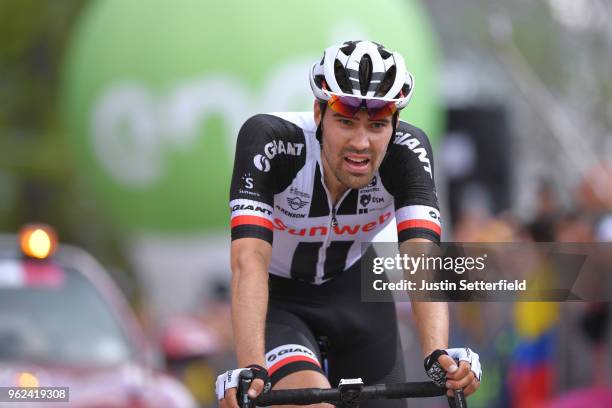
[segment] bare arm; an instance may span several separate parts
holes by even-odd
[[[420,302],[412,299],[411,303],[420,340],[423,357],[427,356],[437,349],[444,349],[448,348],[449,327],[449,321],[448,304],[445,302]],[[408,243],[422,242],[423,243],[432,243],[428,239],[414,238],[403,242],[400,246],[400,253],[405,254],[412,255],[413,250]]]
[[[449,323],[448,310],[448,306],[446,302],[424,302],[412,301],[412,306],[414,313],[416,323],[419,334],[423,356],[427,356],[437,349],[444,349],[448,348],[448,330]]]
[[[416,324],[420,339],[423,356],[427,358],[435,349],[448,350],[449,325],[449,315],[447,302],[420,302],[413,299],[411,301]],[[466,397],[472,394],[480,387],[480,381],[471,370],[471,365],[463,360],[458,364],[448,355],[438,356],[438,361],[446,373],[446,387],[449,389],[446,396],[453,397],[453,390],[463,389]],[[432,243],[426,239],[417,238],[404,241],[400,246],[400,253],[414,256],[415,248],[408,242]]]
[[[232,280],[231,284],[232,294],[232,322],[236,352],[239,366],[243,367],[250,364],[256,364],[265,367],[265,323],[268,300],[268,268],[270,263],[272,248],[270,244],[260,239],[252,238],[244,238],[232,241],[231,254]]]

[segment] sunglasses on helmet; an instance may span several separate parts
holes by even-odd
[[[397,110],[396,104],[399,99],[393,99],[377,97],[360,97],[328,91],[324,89],[323,92],[331,98],[327,101],[329,108],[343,116],[350,117],[354,117],[360,109],[365,109],[370,120],[378,120],[393,115]]]

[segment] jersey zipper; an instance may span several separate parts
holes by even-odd
[[[350,193],[351,189],[347,189],[339,199],[336,205],[332,205],[329,191],[326,186],[323,179],[323,175],[321,175],[321,181],[326,193],[329,209],[331,207],[329,227],[329,232],[326,236],[322,246],[320,247],[316,271],[315,283],[319,283],[322,281],[324,274],[324,265],[326,257],[326,251],[330,244],[330,238],[333,233],[334,229],[339,225],[336,216],[337,210],[341,205],[346,196]]]
[[[336,217],[336,207],[332,207],[332,213],[331,226],[335,228],[336,226],[337,228],[338,224]]]

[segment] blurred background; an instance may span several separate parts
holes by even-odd
[[[7,0],[0,2],[0,232],[15,233],[28,221],[52,224],[62,241],[83,248],[99,260],[135,311],[147,341],[161,350],[159,367],[185,383],[200,407],[215,406],[212,385],[218,372],[233,366],[228,300],[229,264],[228,192],[236,134],[243,121],[254,113],[311,109],[312,98],[307,79],[309,67],[328,45],[358,38],[372,39],[402,53],[416,80],[415,93],[402,118],[426,130],[434,146],[436,178],[444,221],[444,240],[479,242],[610,242],[612,236],[612,4],[604,0],[510,0],[381,0],[377,2],[329,2],[235,1],[222,4],[194,0],[160,1]],[[474,407],[539,407],[612,406],[609,303],[452,304],[452,345],[468,344],[480,352],[485,370],[481,389],[470,401]],[[408,304],[399,305],[409,378],[422,379],[421,359]],[[440,402],[422,401],[411,406],[440,407]]]

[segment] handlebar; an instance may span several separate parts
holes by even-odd
[[[284,390],[275,390],[262,394],[254,400],[250,400],[246,394],[253,378],[251,370],[245,370],[240,373],[240,379],[238,389],[238,403],[243,408],[263,407],[273,405],[306,405],[324,402],[334,404],[343,407],[358,407],[359,402],[370,399],[426,398],[443,396],[448,392],[446,388],[438,387],[434,382],[411,382],[395,384],[380,384],[365,386],[361,381],[357,382],[349,379],[349,387],[341,383],[338,388],[323,389],[319,388],[311,388]],[[462,390],[455,390],[453,398],[447,398],[450,408],[467,408],[466,400]]]

